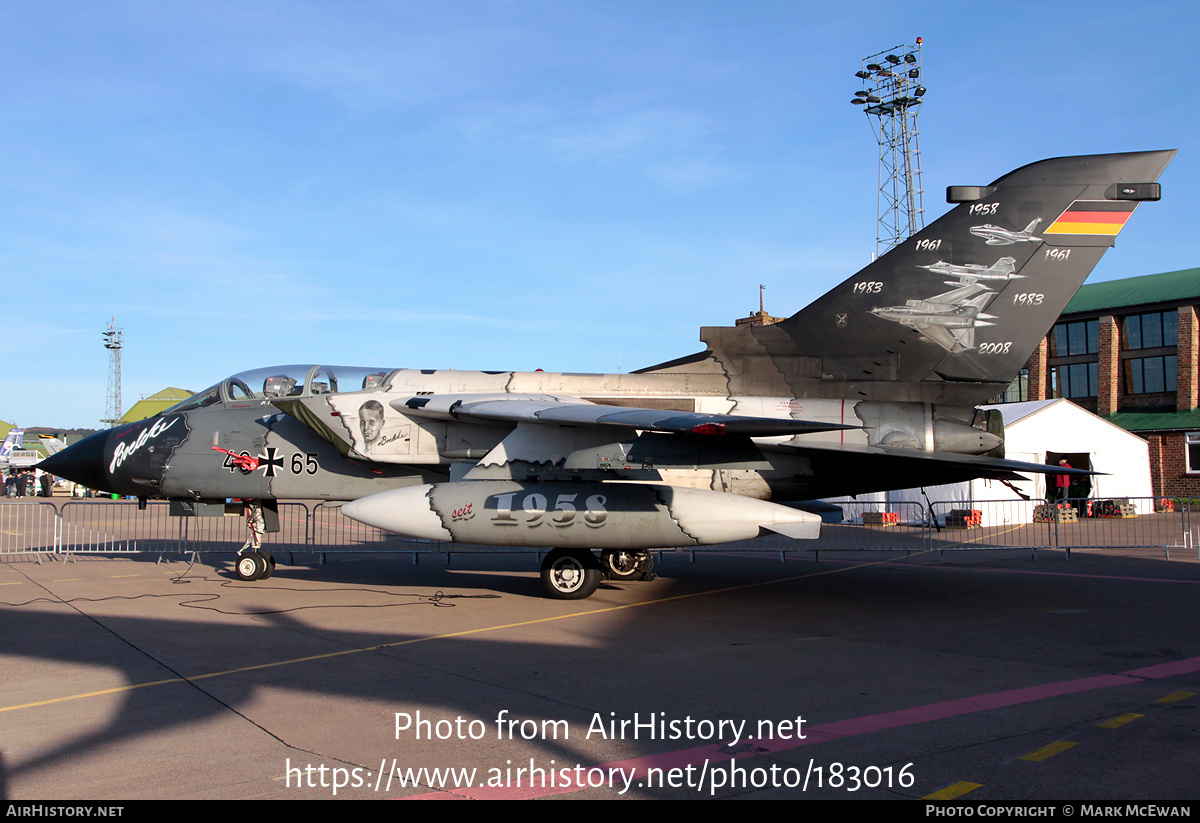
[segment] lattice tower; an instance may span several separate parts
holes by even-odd
[[[102,334],[105,348],[109,350],[109,364],[106,409],[105,417],[101,422],[108,426],[114,426],[119,422],[122,412],[121,383],[121,353],[123,346],[123,329],[115,328],[115,318],[113,318],[108,327]]]
[[[923,193],[921,185],[920,155],[916,120],[926,89],[922,83],[921,38],[917,38],[914,45],[903,45],[863,58],[861,70],[855,73],[864,85],[851,102],[862,107],[868,118],[879,147],[877,244],[876,255],[883,254],[924,227]]]

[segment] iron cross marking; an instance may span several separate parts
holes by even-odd
[[[277,468],[282,468],[284,461],[282,457],[276,457],[277,448],[269,446],[266,450],[266,456],[259,458],[261,466],[265,467],[265,477],[275,477]]]

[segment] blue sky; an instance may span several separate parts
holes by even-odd
[[[0,262],[11,306],[5,326],[10,389],[0,398],[0,418],[26,426],[97,426],[104,412],[108,361],[100,336],[112,316],[125,331],[123,406],[169,385],[199,390],[236,371],[279,363],[314,362],[426,368],[624,371],[697,351],[700,325],[725,325],[757,308],[757,285],[765,283],[768,312],[789,315],[869,262],[875,243],[877,149],[865,116],[850,103],[862,57],[922,37],[926,101],[918,122],[928,217],[942,214],[947,184],[983,184],[1020,165],[1057,155],[1180,148],[1163,178],[1164,201],[1143,206],[1092,276],[1092,281],[1195,267],[1200,116],[1189,66],[1200,13],[1192,2],[1055,2],[634,2],[206,2],[130,2],[7,3],[0,12],[3,101],[0,113]]]

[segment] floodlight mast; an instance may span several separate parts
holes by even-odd
[[[920,155],[916,119],[926,90],[922,82],[921,46],[922,38],[918,37],[914,45],[903,45],[863,58],[862,67],[856,74],[863,86],[851,102],[862,107],[870,122],[879,147],[877,245],[876,256],[885,253],[924,227],[923,195],[921,182]]]
[[[115,318],[110,321],[109,327],[102,334],[105,348],[109,351],[109,367],[106,410],[106,416],[101,422],[111,427],[118,424],[122,413],[121,384],[121,351],[123,347],[123,329],[115,328]]]

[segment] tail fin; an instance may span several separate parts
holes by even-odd
[[[24,429],[12,428],[8,433],[0,447],[0,459],[5,459],[9,458],[14,450],[18,450],[23,448],[23,443]]]
[[[64,449],[66,445],[65,441],[60,438],[45,434],[38,434],[40,444],[48,456],[55,454]]]
[[[1049,159],[1017,169],[987,186],[951,186],[947,199],[960,205],[795,315],[773,326],[701,329],[709,352],[641,371],[684,370],[705,360],[728,375],[731,394],[910,401],[975,405],[1002,391],[1021,368],[1142,200],[1158,200],[1158,177],[1175,154],[1174,150]],[[945,292],[945,283],[971,287]]]

